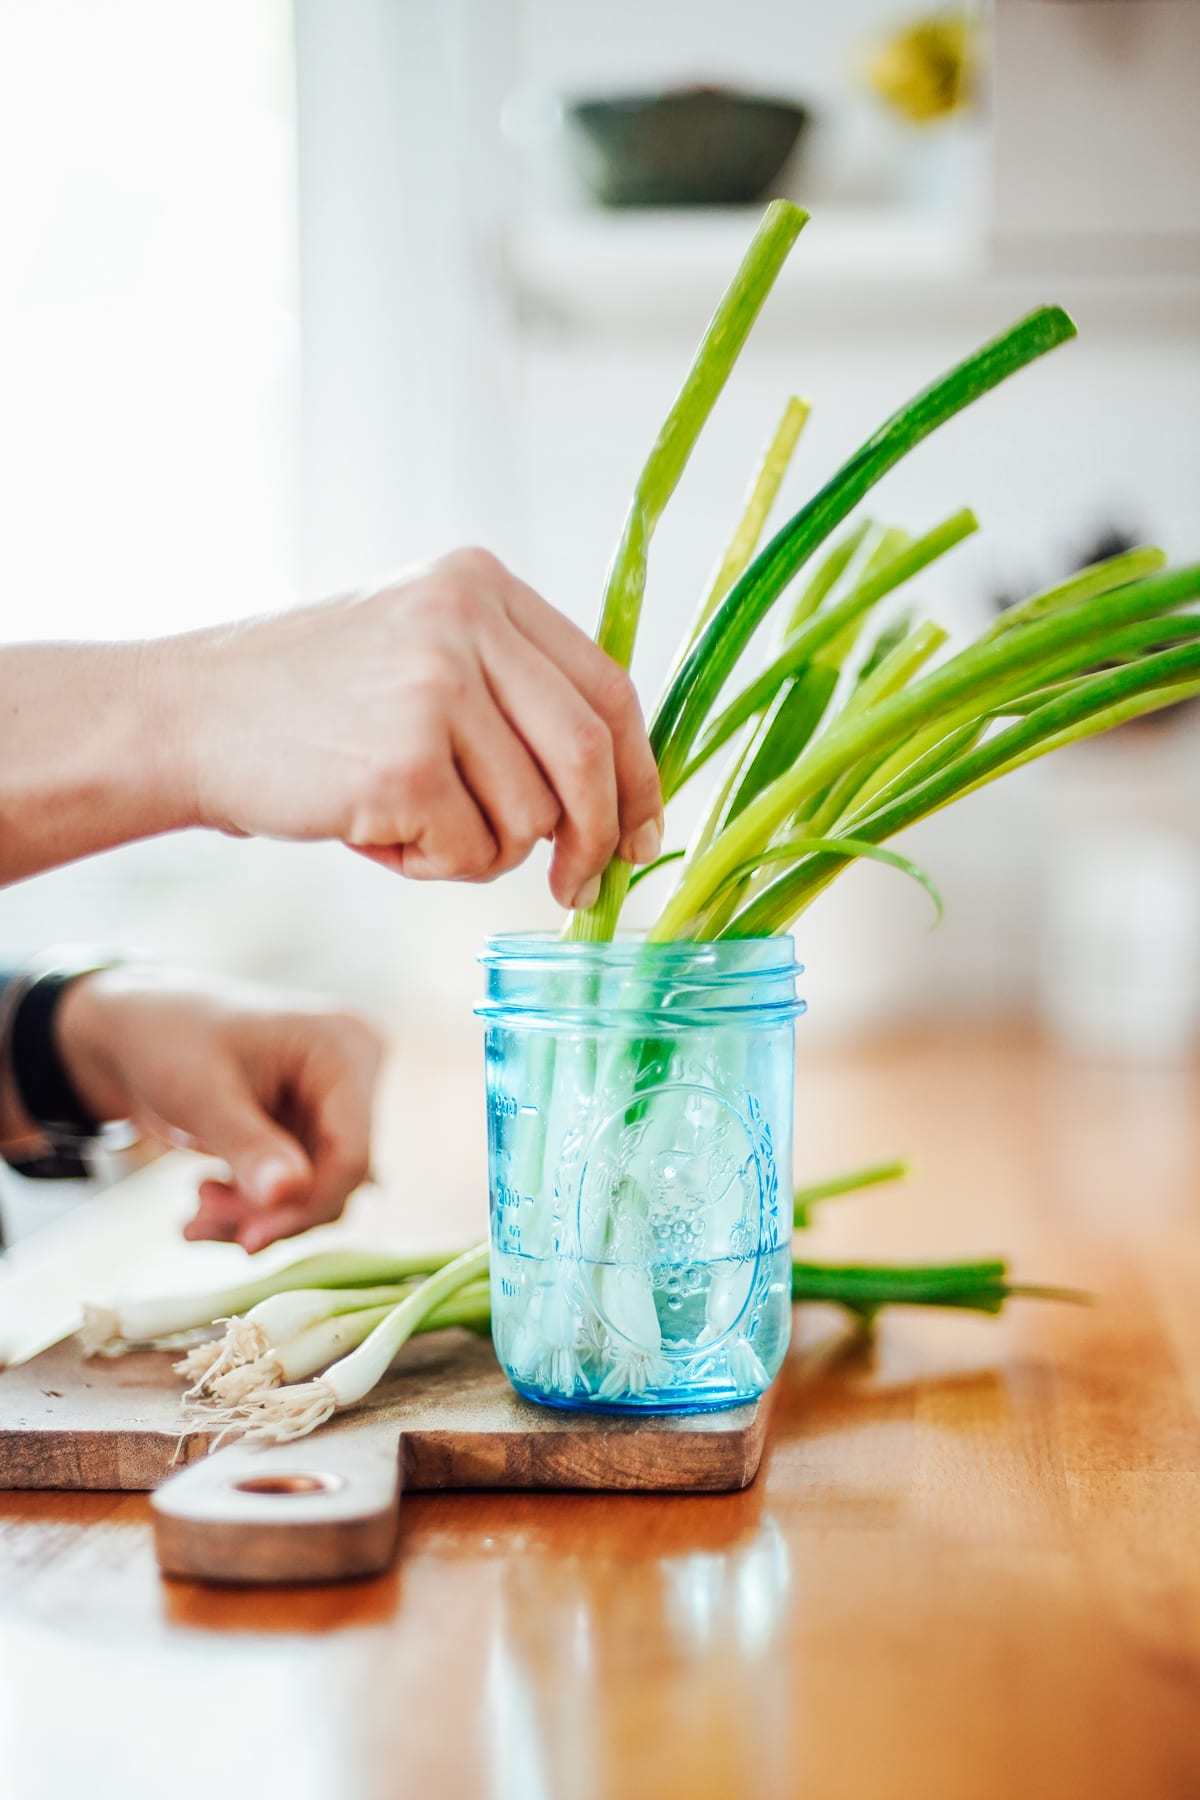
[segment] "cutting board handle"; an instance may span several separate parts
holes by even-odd
[[[378,1573],[388,1567],[395,1551],[403,1475],[403,1441],[400,1432],[388,1443],[334,1431],[291,1445],[262,1449],[234,1444],[198,1461],[165,1482],[152,1497],[156,1552],[161,1569],[170,1575],[228,1583],[279,1584],[337,1580]]]

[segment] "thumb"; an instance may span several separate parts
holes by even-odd
[[[299,1143],[264,1112],[250,1088],[236,1079],[210,1093],[201,1137],[206,1149],[229,1164],[235,1188],[259,1206],[270,1207],[306,1188],[312,1177],[311,1162]]]

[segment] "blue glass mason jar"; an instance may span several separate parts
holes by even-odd
[[[781,1366],[789,1338],[794,1021],[805,1008],[795,991],[799,970],[790,938],[653,945],[633,938],[597,945],[519,934],[491,939],[483,954],[490,1195],[493,1339],[500,1362],[519,1393],[555,1406],[638,1412],[683,1412],[742,1404],[763,1392]]]

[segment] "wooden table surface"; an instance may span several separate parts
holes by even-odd
[[[779,1388],[768,1458],[757,1484],[737,1496],[689,1498],[441,1494],[406,1499],[399,1561],[386,1578],[326,1589],[228,1592],[159,1579],[144,1496],[0,1494],[0,1791],[16,1800],[269,1793],[299,1800],[386,1800],[407,1793],[512,1800],[802,1795],[817,1800],[1010,1800],[1195,1800],[1200,1784],[1200,1075],[1074,1068],[1028,1043],[929,1039],[810,1061],[800,1072],[797,1161],[804,1174],[902,1150],[920,1165],[908,1188],[830,1205],[812,1238],[814,1255],[1013,1252],[1020,1275],[1089,1285],[1103,1296],[1092,1310],[1025,1304],[998,1322],[924,1313],[886,1316],[872,1345],[855,1340],[831,1313],[806,1312]],[[441,1194],[447,1230],[478,1221],[482,1157],[477,1068],[464,1062],[401,1071],[404,1108],[392,1111],[389,1193],[413,1212]]]

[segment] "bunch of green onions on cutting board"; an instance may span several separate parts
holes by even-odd
[[[456,1327],[486,1333],[490,1326],[487,1244],[466,1250],[409,1257],[345,1249],[309,1256],[241,1284],[213,1292],[133,1301],[115,1308],[88,1308],[81,1336],[91,1354],[112,1355],[139,1348],[183,1349],[175,1368],[184,1383],[187,1415],[226,1434],[261,1442],[289,1442],[364,1399],[377,1386],[413,1335]],[[924,1306],[997,1314],[1011,1297],[1080,1298],[1064,1290],[1012,1283],[1002,1258],[926,1265],[820,1263],[796,1258],[792,1270],[792,1301],[838,1305],[867,1327],[886,1306]],[[793,1212],[796,1231],[809,1227],[820,1204],[906,1176],[906,1164],[890,1160],[795,1190]]]
[[[752,483],[746,506],[684,638],[649,731],[667,802],[720,755],[720,772],[692,841],[638,874],[617,858],[607,867],[596,906],[575,914],[566,935],[581,943],[611,940],[630,887],[659,868],[674,865],[674,882],[648,932],[650,941],[768,936],[786,931],[836,876],[861,857],[891,863],[937,892],[910,860],[885,845],[905,828],[1043,755],[1200,693],[1200,618],[1186,607],[1200,596],[1200,565],[1168,569],[1163,551],[1146,545],[1098,563],[1013,608],[966,646],[950,652],[945,630],[893,605],[902,587],[978,529],[974,514],[961,507],[915,534],[855,513],[878,480],[943,423],[1076,333],[1070,318],[1056,306],[1037,309],[901,406],[760,549],[767,519],[810,409],[791,398]],[[192,1400],[231,1430],[272,1442],[301,1434],[371,1391],[413,1332],[455,1323],[483,1329],[488,1321],[487,1245],[419,1267],[379,1256],[323,1267],[299,1263],[267,1283],[177,1308],[91,1320],[93,1342],[150,1341],[242,1311],[222,1338],[192,1350],[181,1365]],[[709,327],[639,479],[606,583],[597,642],[628,667],[643,606],[653,534],[764,302],[807,218],[797,206],[773,202]],[[869,1322],[882,1306],[913,1302],[996,1312],[1011,1294],[1057,1291],[1012,1287],[1002,1260],[916,1268],[793,1264],[793,1299],[835,1301]],[[765,670],[749,672],[745,654],[769,624],[776,640]],[[796,1224],[805,1225],[821,1192],[797,1195]]]

